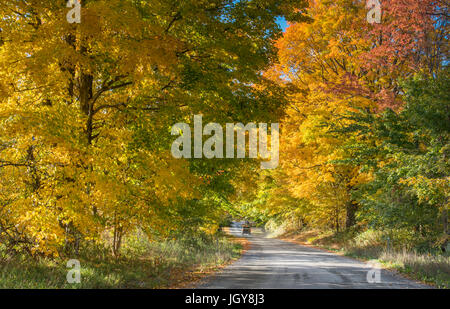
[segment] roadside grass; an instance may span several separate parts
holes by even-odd
[[[106,248],[92,248],[82,256],[77,257],[81,265],[81,283],[68,284],[66,277],[69,269],[66,264],[70,257],[52,259],[43,257],[33,258],[23,255],[6,256],[0,246],[0,288],[27,289],[44,289],[61,288],[65,289],[84,288],[98,288],[102,289],[115,288],[173,288],[196,279],[239,257],[242,250],[242,244],[229,236],[222,235],[214,239],[192,237],[179,240],[156,241],[152,242],[142,238],[128,238],[124,245],[121,256],[117,258],[112,257]]]
[[[450,257],[442,255],[431,255],[419,254],[415,252],[385,252],[380,255],[379,259],[386,267],[395,269],[408,276],[426,283],[429,283],[440,288],[450,288]]]
[[[450,254],[431,250],[428,252],[417,252],[414,248],[405,241],[402,246],[402,242],[397,239],[394,242],[391,237],[388,245],[387,236],[381,232],[369,230],[361,233],[354,232],[346,232],[336,233],[332,231],[306,230],[301,232],[293,231],[283,233],[278,236],[279,238],[325,249],[340,254],[362,260],[376,260],[386,268],[397,271],[412,279],[420,281],[437,287],[446,289],[450,288]]]

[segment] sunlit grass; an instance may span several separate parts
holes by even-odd
[[[128,239],[119,258],[114,258],[106,253],[92,253],[78,258],[81,263],[81,283],[69,284],[66,279],[67,271],[66,264],[69,258],[59,258],[55,259],[43,258],[33,258],[22,255],[10,256],[4,256],[0,261],[0,288],[31,288],[35,289],[58,288],[166,288],[190,279],[189,272],[206,272],[239,257],[242,246],[226,237],[221,237],[214,239],[207,239],[191,237],[186,239],[151,242],[144,239]]]

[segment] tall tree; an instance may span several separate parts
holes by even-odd
[[[66,0],[23,0],[0,2],[0,65],[1,125],[0,146],[1,236],[12,246],[23,246],[32,253],[56,254],[62,246],[78,249],[80,242],[87,239],[97,239],[105,231],[113,231],[113,250],[117,255],[124,233],[136,226],[141,226],[150,233],[165,233],[176,228],[170,209],[178,199],[180,204],[193,210],[202,205],[189,202],[199,197],[201,180],[194,163],[172,158],[170,151],[170,126],[180,121],[187,121],[194,114],[203,113],[206,121],[214,119],[227,120],[235,116],[241,120],[269,114],[278,106],[268,93],[251,86],[263,82],[260,73],[276,57],[272,42],[281,32],[275,21],[277,15],[285,15],[295,21],[302,14],[294,9],[303,4],[298,1],[243,1],[221,0],[187,1],[135,1],[131,0],[81,1],[81,23],[68,24]],[[258,100],[262,102],[257,111],[254,105]]]

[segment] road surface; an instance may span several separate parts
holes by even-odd
[[[317,289],[350,289],[355,288],[364,289],[387,288],[391,289],[418,288],[429,288],[426,286],[404,278],[392,272],[374,267],[369,264],[321,250],[308,247],[276,239],[267,238],[261,230],[254,229],[254,233],[248,237],[251,247],[240,259],[213,276],[208,278],[199,284],[196,288],[205,289],[209,288],[242,289],[263,289],[267,288],[286,289],[312,288]],[[241,228],[237,222],[230,229],[230,233],[241,236]],[[376,271],[380,271],[378,278]],[[368,281],[368,271],[370,273]]]

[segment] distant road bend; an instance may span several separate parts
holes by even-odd
[[[381,270],[379,283],[369,283],[367,279],[367,273],[373,269],[371,265],[346,257],[320,250],[276,239],[269,239],[260,229],[254,229],[254,234],[247,236],[252,246],[239,260],[227,267],[222,271],[200,283],[196,288],[205,289],[211,288],[240,289],[262,289],[266,288],[287,289],[313,288],[322,289],[350,289],[354,288],[369,289],[386,288],[390,289],[427,288],[429,287],[404,278],[390,271]],[[229,232],[241,237],[241,227],[239,223],[234,223]]]

